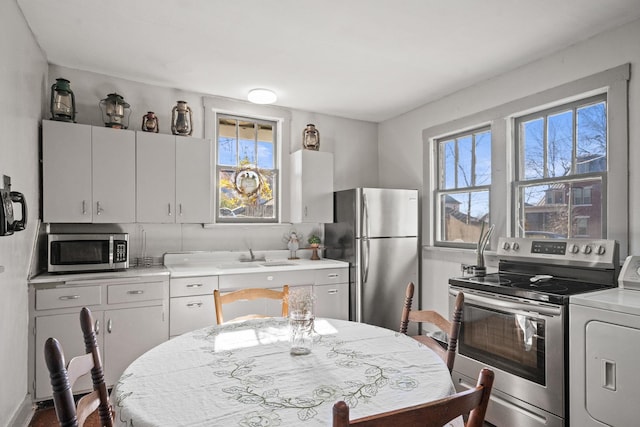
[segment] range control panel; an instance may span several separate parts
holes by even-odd
[[[618,244],[615,240],[601,239],[548,239],[512,238],[500,237],[497,252],[499,259],[512,260],[526,262],[548,262],[561,265],[570,265],[609,268],[619,264]]]

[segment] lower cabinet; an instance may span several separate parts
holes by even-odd
[[[91,310],[101,354],[106,383],[109,388],[116,383],[127,366],[143,353],[168,339],[168,281],[165,275],[162,279],[156,278],[143,281],[134,280],[130,282],[102,280],[82,286],[67,286],[59,284],[31,285],[30,290],[30,301],[33,336],[30,357],[33,361],[32,386],[34,400],[39,401],[51,398],[51,388],[48,370],[44,360],[44,344],[49,337],[54,337],[61,343],[67,364],[71,358],[85,353],[79,317],[81,308],[86,306]],[[73,388],[74,394],[89,391],[92,387],[90,378],[85,377],[78,380]]]
[[[174,337],[189,331],[216,324],[214,299],[213,294],[214,289],[218,289],[218,276],[201,276],[197,277],[173,278],[170,281],[170,337]]]
[[[316,270],[314,290],[315,298],[315,313],[316,317],[332,318],[344,320],[349,320],[349,283],[348,268],[338,268],[334,269],[328,269]]]

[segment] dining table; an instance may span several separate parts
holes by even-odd
[[[134,361],[124,372],[111,393],[117,426],[151,427],[160,426],[331,426],[333,403],[343,399],[349,406],[352,419],[435,400],[456,393],[447,366],[433,351],[417,341],[399,332],[362,323],[326,318],[315,318],[312,347],[310,354],[296,355],[290,353],[290,326],[287,318],[263,318],[206,327],[180,335],[153,348]],[[462,420],[458,418],[448,425],[463,426]]]

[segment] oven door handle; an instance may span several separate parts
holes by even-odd
[[[553,305],[541,304],[532,304],[524,302],[520,300],[510,298],[506,298],[500,295],[482,296],[471,290],[451,286],[448,292],[455,297],[459,292],[463,292],[465,296],[465,304],[475,303],[485,308],[500,309],[504,311],[514,312],[518,311],[539,314],[545,316],[560,316],[562,313],[562,307]]]

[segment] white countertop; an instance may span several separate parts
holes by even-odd
[[[32,284],[58,282],[64,282],[67,284],[73,284],[73,282],[93,280],[124,279],[137,277],[166,276],[170,274],[169,270],[163,266],[154,266],[150,267],[137,267],[114,271],[98,272],[76,273],[45,273],[39,274],[30,279],[28,283]]]
[[[620,288],[619,287],[610,289],[582,294],[575,295],[570,297],[570,304],[597,308],[612,311],[640,315],[640,290]]]

